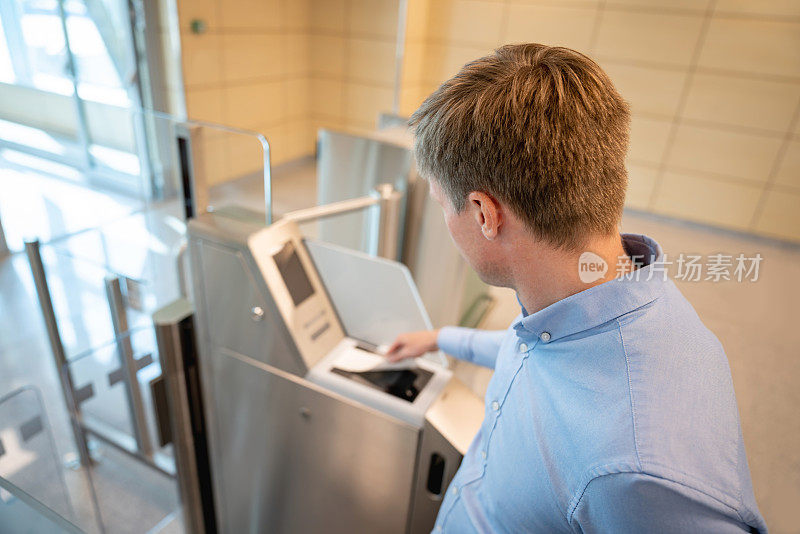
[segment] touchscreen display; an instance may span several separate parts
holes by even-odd
[[[273,258],[288,290],[295,306],[299,305],[314,293],[313,287],[302,264],[292,241],[287,241],[279,252],[274,255]]]

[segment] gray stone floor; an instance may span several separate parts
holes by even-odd
[[[659,241],[668,254],[762,254],[758,282],[679,282],[679,286],[709,328],[722,340],[730,361],[757,499],[773,533],[798,532],[791,505],[800,502],[800,399],[800,331],[794,306],[800,299],[800,247],[628,211],[623,222],[624,231],[647,234]],[[34,197],[25,180],[0,163],[0,210],[6,230],[19,242],[20,224],[27,224],[46,237],[60,238],[42,250],[68,355],[78,355],[113,338],[102,279],[109,274],[129,277],[142,295],[142,311],[132,313],[132,324],[146,330],[149,312],[178,294],[174,259],[183,229],[176,203],[150,205],[93,192],[82,196],[82,185],[66,184],[41,172],[24,171],[45,191],[58,189],[34,218],[18,215],[25,210],[6,208]],[[25,254],[16,253],[0,261],[0,396],[21,386],[33,385],[40,391],[56,442],[56,456],[61,462],[75,453],[66,413]],[[90,471],[63,469],[75,520],[84,529],[95,531],[96,518],[87,498],[89,474],[97,492],[104,523],[112,532],[180,531],[176,490],[172,481],[105,446],[99,447],[97,466]],[[316,181],[313,160],[302,160],[274,171],[274,206],[276,214],[316,204]],[[214,188],[211,198],[214,205],[239,204],[263,210],[263,185],[259,178],[249,178]],[[482,324],[487,328],[505,328],[519,311],[513,292],[494,290],[496,303]],[[124,407],[107,392],[97,411],[125,429]],[[482,392],[490,375],[487,371],[461,364],[456,372],[478,392]],[[59,205],[90,196],[84,209]],[[137,346],[145,352],[151,342],[145,338]],[[111,356],[98,350],[98,363]],[[58,225],[68,228],[71,237],[65,238]],[[23,198],[12,198],[15,191],[24,191]],[[5,214],[17,213],[16,223]]]

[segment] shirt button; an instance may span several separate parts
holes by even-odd
[[[453,490],[453,494],[456,495],[458,494],[458,490],[459,491],[457,486],[454,486],[452,492]]]
[[[493,401],[491,405],[492,409],[492,410],[497,411],[499,410],[499,404],[497,401]]]
[[[482,450],[480,453],[482,459],[486,459],[487,458],[487,454],[485,450]]]
[[[437,532],[441,532],[442,531],[442,527],[441,525],[437,525],[436,530]]]
[[[523,353],[527,352],[528,348],[527,344],[523,343],[522,342],[519,346],[519,350],[522,354]]]
[[[551,335],[549,332],[545,331],[540,334],[540,338],[543,342],[547,343],[546,342],[550,341],[551,337]]]

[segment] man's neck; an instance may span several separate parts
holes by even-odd
[[[624,249],[620,235],[593,240],[583,249],[574,252],[555,249],[548,247],[534,248],[526,251],[515,259],[512,269],[512,287],[516,290],[520,301],[527,313],[532,314],[574,294],[611,280],[623,273],[631,271],[634,267]],[[581,280],[579,263],[583,252],[590,252],[601,258],[607,267],[606,273],[596,280],[585,282]]]

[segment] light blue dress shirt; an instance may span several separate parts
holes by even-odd
[[[671,280],[665,280],[652,265],[662,257],[659,245],[646,236],[624,235],[623,240],[628,255],[645,257],[637,278],[619,278],[587,289],[532,314],[522,314],[507,331],[492,332],[450,327],[441,330],[438,340],[441,349],[458,358],[495,369],[485,397],[485,418],[443,500],[434,530],[457,533],[588,532],[624,533],[629,532],[767,532],[756,504],[743,443],[730,371],[724,350]]]

